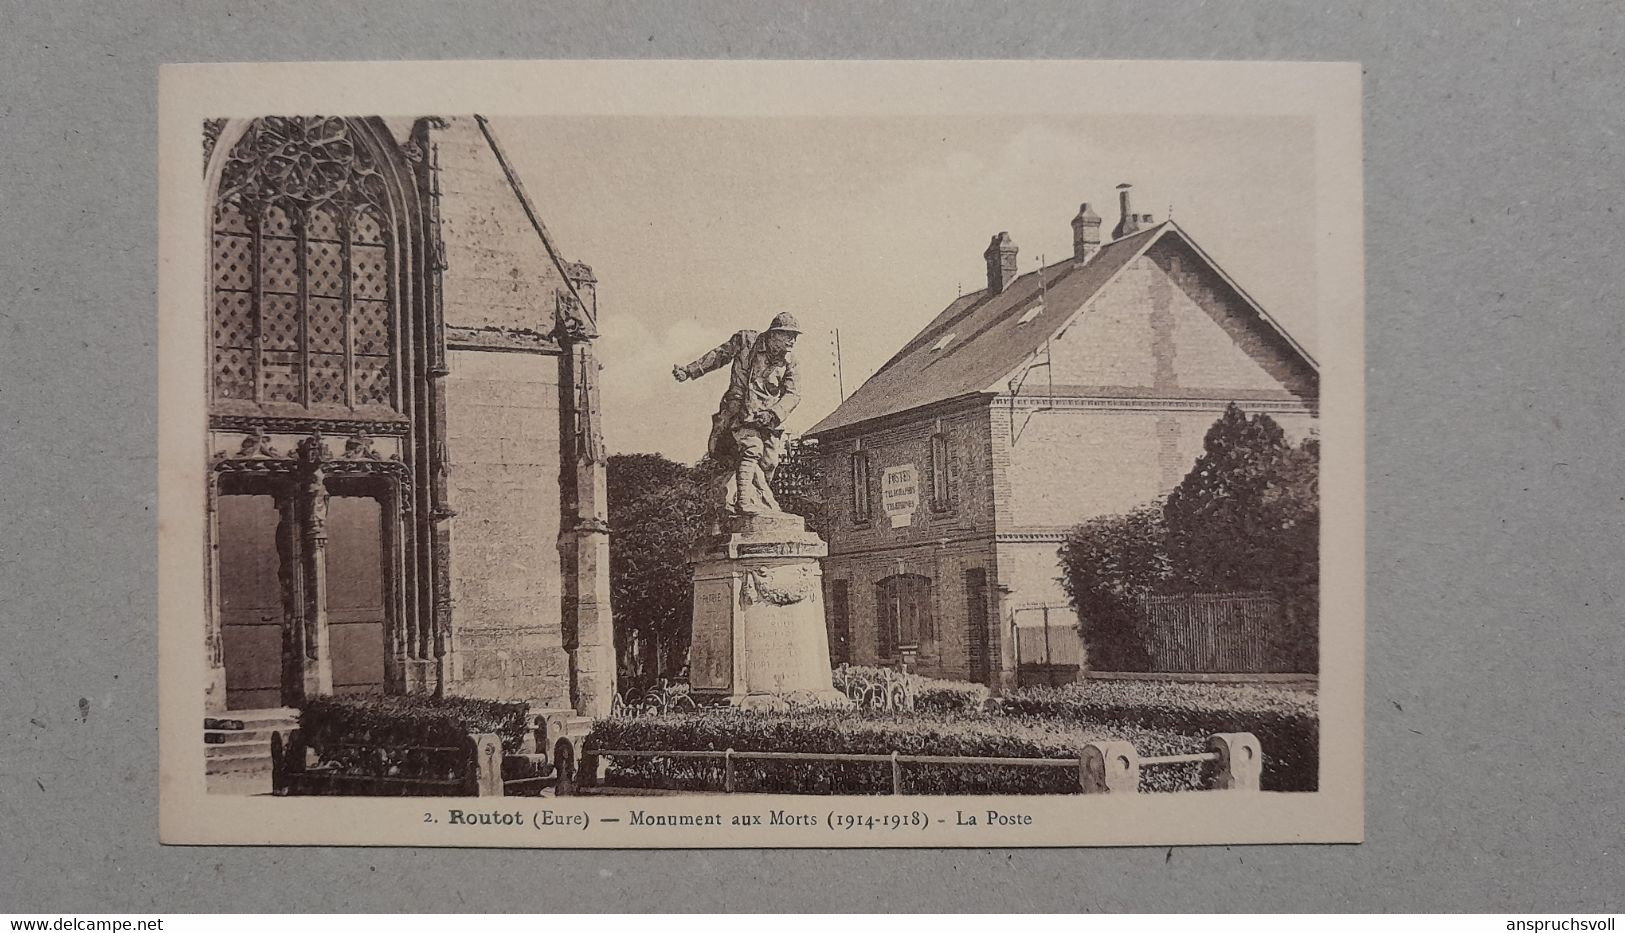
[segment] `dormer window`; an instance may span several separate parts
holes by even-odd
[[[1038,303],[1023,313],[1017,321],[1018,325],[1024,325],[1032,321],[1044,312],[1044,307],[1042,303]]]
[[[937,341],[931,348],[931,352],[938,352],[949,346],[956,337],[956,333],[949,333]]]

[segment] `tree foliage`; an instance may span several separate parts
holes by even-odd
[[[1060,550],[1063,588],[1078,614],[1089,667],[1107,670],[1144,670],[1147,666],[1146,641],[1138,626],[1138,599],[1164,586],[1172,578],[1167,552],[1167,531],[1160,502],[1138,506],[1126,514],[1096,518],[1074,528],[1065,539]]]
[[[1294,448],[1278,425],[1266,415],[1248,416],[1233,403],[1206,433],[1203,452],[1192,469],[1168,497],[1165,507],[1170,561],[1181,586],[1189,590],[1225,592],[1258,589],[1280,592],[1318,577],[1318,444],[1312,440]]]
[[[1287,619],[1272,650],[1287,654],[1299,669],[1315,669],[1315,624],[1318,619],[1319,447],[1315,438],[1293,446],[1277,423],[1264,414],[1249,416],[1233,403],[1208,430],[1200,458],[1164,502],[1141,505],[1126,515],[1099,518],[1074,528],[1061,549],[1065,589],[1077,609],[1092,665],[1133,671],[1146,661],[1134,602],[1151,593],[1268,591],[1282,602]]]
[[[1319,443],[1313,437],[1293,446],[1278,425],[1266,415],[1248,416],[1232,404],[1206,434],[1203,454],[1165,504],[1170,560],[1180,589],[1185,591],[1228,592],[1262,590],[1278,598],[1285,614],[1284,624],[1276,628],[1271,652],[1298,669],[1314,670],[1318,665],[1319,565]]]
[[[619,671],[624,686],[646,686],[662,678],[677,678],[686,666],[692,612],[691,579],[686,557],[698,545],[707,528],[705,472],[654,454],[612,455],[606,469],[610,525],[610,568],[613,615]]]

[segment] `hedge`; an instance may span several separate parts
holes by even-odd
[[[938,712],[956,714],[980,713],[990,696],[989,689],[985,685],[953,681],[929,680],[916,690],[915,709],[921,712]]]
[[[1251,732],[1259,739],[1264,757],[1262,784],[1264,790],[1313,791],[1318,788],[1319,718],[1314,693],[1272,686],[1256,685],[1199,684],[1137,681],[1125,682],[1090,681],[1058,687],[1035,686],[1015,691],[998,701],[1008,715],[1047,721],[1068,721],[1088,725],[1103,722],[1197,738],[1220,732]]]
[[[982,713],[947,715],[814,710],[778,714],[716,709],[695,713],[600,719],[587,739],[586,753],[599,749],[781,751],[862,754],[890,754],[1077,759],[1085,742],[1097,739],[1128,740],[1144,755],[1179,754],[1199,750],[1201,743],[1158,732],[1097,723],[1084,731],[1069,723],[1022,720]],[[890,763],[734,760],[736,792],[836,794],[890,794]],[[1079,776],[1076,767],[903,765],[903,792],[909,794],[1043,794],[1079,792]],[[724,765],[720,759],[641,757],[610,759],[608,782],[641,787],[716,791],[722,789]],[[1197,767],[1182,765],[1148,769],[1141,774],[1143,790],[1182,790],[1196,787]]]
[[[299,725],[303,741],[326,760],[342,745],[363,745],[379,747],[460,747],[470,734],[494,733],[501,737],[504,751],[513,754],[520,749],[527,726],[528,704],[521,702],[504,702],[462,697],[436,697],[424,694],[366,695],[316,697],[306,700],[300,708]]]

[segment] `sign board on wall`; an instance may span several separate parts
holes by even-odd
[[[887,468],[883,471],[881,494],[883,511],[894,528],[909,526],[919,503],[918,474],[913,464],[905,464],[900,466]]]

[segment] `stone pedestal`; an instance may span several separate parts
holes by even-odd
[[[774,708],[797,704],[847,705],[847,698],[833,688],[822,589],[821,558],[827,554],[827,545],[796,516],[780,512],[726,520],[691,559],[693,570],[693,617],[690,659],[690,689],[695,697],[751,708]]]

